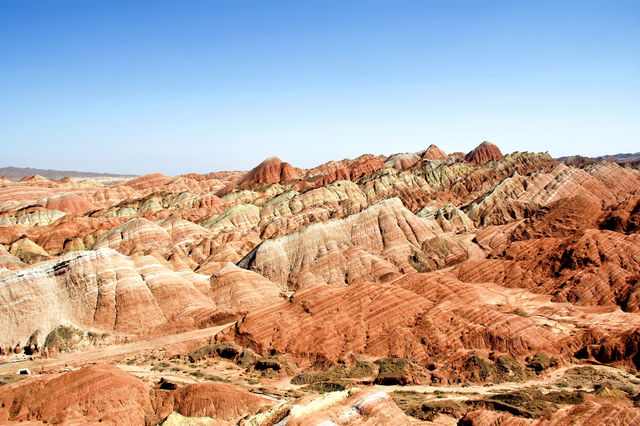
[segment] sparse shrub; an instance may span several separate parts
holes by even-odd
[[[83,331],[71,326],[60,325],[50,332],[45,339],[45,348],[61,351],[68,351],[74,349],[82,340],[84,336]]]

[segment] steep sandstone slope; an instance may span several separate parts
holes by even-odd
[[[509,287],[524,287],[536,292],[551,294],[558,301],[568,301],[580,305],[601,305],[620,306],[623,310],[634,312],[639,311],[638,284],[640,277],[640,265],[638,261],[640,250],[638,235],[633,226],[633,212],[637,203],[637,195],[632,194],[637,190],[624,179],[619,178],[616,186],[608,182],[607,187],[613,189],[606,204],[597,196],[598,192],[587,191],[584,185],[565,192],[558,200],[539,209],[526,218],[504,225],[484,227],[475,237],[476,242],[487,251],[489,259],[475,259],[459,266],[455,272],[461,280],[469,282],[492,282]],[[600,167],[614,174],[621,172],[628,177],[627,172],[614,165]],[[594,184],[590,187],[602,190],[601,185]]]
[[[397,170],[405,169],[410,167],[417,163],[422,158],[416,153],[402,153],[391,155],[385,162],[385,166],[393,168]]]
[[[384,281],[397,276],[402,272],[413,270],[408,259],[418,251],[425,240],[436,235],[426,222],[405,209],[400,200],[390,199],[379,203],[355,215],[323,223],[310,225],[280,238],[265,241],[239,263],[240,266],[256,271],[272,281],[297,289],[317,284],[327,284],[342,285],[364,280],[375,281]]]
[[[431,373],[434,381],[445,382],[465,373],[465,361],[472,350],[496,351],[522,357],[544,351],[566,359],[577,353],[605,362],[633,366],[640,341],[640,319],[635,315],[606,309],[598,310],[575,307],[570,304],[549,302],[549,296],[538,296],[521,289],[508,289],[490,284],[465,284],[441,272],[427,274],[408,274],[390,283],[380,284],[369,283],[355,284],[348,287],[316,286],[296,292],[288,301],[249,313],[231,329],[218,339],[235,341],[260,353],[289,353],[304,363],[349,361],[353,354],[363,354],[378,358],[392,357],[413,359],[423,365],[437,364],[441,366]]]
[[[640,173],[634,170],[622,168],[614,164],[602,164],[586,169],[571,168],[560,164],[548,173],[536,173],[530,177],[517,173],[504,180],[486,195],[473,203],[467,212],[470,218],[480,225],[502,224],[515,220],[522,219],[545,207],[565,198],[580,196],[598,205],[606,207],[621,201],[629,195],[637,192],[640,187]]]
[[[422,159],[427,160],[445,160],[449,157],[444,151],[437,146],[432,143],[425,151],[418,153]]]
[[[489,162],[498,160],[503,157],[503,156],[499,148],[495,145],[487,141],[485,141],[468,153],[465,157],[466,161],[472,164],[484,164]]]
[[[289,163],[283,161],[276,157],[270,157],[257,166],[240,179],[238,181],[238,186],[246,186],[270,184],[283,182],[295,179],[299,176],[301,170],[293,168]]]
[[[13,272],[2,272],[0,284],[0,323],[5,324],[5,331],[0,338],[0,348],[11,348],[27,344],[31,335],[38,336],[37,345],[42,348],[45,337],[59,325],[69,325],[82,329],[126,335],[173,332],[171,327],[192,328],[218,321],[224,321],[257,305],[267,306],[280,298],[278,288],[262,277],[254,276],[249,272],[231,275],[222,273],[212,278],[189,271],[173,272],[167,263],[152,256],[126,257],[111,249],[71,253],[29,269]],[[242,295],[244,300],[237,298]]]
[[[231,385],[210,382],[186,385],[174,390],[152,389],[140,380],[116,367],[105,364],[96,364],[75,371],[52,376],[34,378],[0,387],[0,423],[35,421],[47,423],[68,423],[85,424],[89,422],[126,425],[157,424],[174,412],[189,417],[206,417],[230,424],[236,424],[241,418],[256,414],[259,410],[271,407],[273,402]]]
[[[296,189],[300,190],[305,188],[316,187],[332,183],[337,180],[349,180],[354,181],[364,176],[370,175],[376,171],[386,167],[385,163],[386,157],[382,156],[377,157],[370,154],[366,154],[352,160],[348,159],[340,161],[332,161],[321,165],[315,168],[307,170],[305,178],[300,182],[296,184]]]
[[[515,171],[522,173],[548,167],[545,159],[539,155],[511,154],[500,161],[474,167],[465,162],[442,160],[435,165],[430,161],[410,171],[385,169],[380,157],[363,156],[358,159],[331,163],[306,171],[307,177],[295,184],[297,189],[278,184],[256,185],[251,189],[231,189],[220,198],[211,193],[230,183],[238,174],[227,174],[219,176],[187,175],[171,179],[156,175],[148,175],[129,182],[102,188],[85,186],[71,187],[43,179],[20,183],[19,191],[29,189],[29,185],[48,185],[39,189],[49,191],[62,191],[85,200],[98,209],[81,214],[50,210],[40,194],[21,203],[22,209],[0,211],[0,221],[5,220],[10,229],[16,222],[25,225],[24,235],[52,256],[67,252],[87,249],[128,220],[136,219],[125,227],[139,232],[122,232],[136,237],[119,242],[117,231],[96,247],[112,246],[124,253],[146,253],[152,248],[168,259],[178,250],[181,256],[191,257],[192,248],[206,241],[215,241],[207,257],[198,256],[184,262],[192,269],[197,269],[202,260],[236,262],[254,248],[259,241],[284,235],[308,224],[358,213],[364,208],[381,200],[399,197],[409,210],[418,213],[428,202],[438,207],[450,201],[460,206],[461,201],[484,194],[496,180]],[[181,218],[207,227],[215,236],[202,233],[189,237],[185,247],[174,250],[175,245],[183,243],[172,240],[169,246],[162,246],[167,240],[164,234],[147,221],[144,227],[138,219],[150,220],[159,226],[159,221],[171,217]],[[313,173],[332,173],[342,166],[350,167],[347,180],[358,176],[354,182],[344,180],[326,184],[316,182]],[[364,167],[378,161],[382,166]],[[7,243],[15,242],[19,235]]]

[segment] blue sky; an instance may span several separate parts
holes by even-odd
[[[169,175],[250,168],[273,154],[299,167],[310,167],[326,161],[368,153],[385,154],[422,150],[433,142],[446,151],[468,151],[485,139],[493,141],[504,151],[548,151],[555,156],[577,153],[588,155],[640,151],[640,1],[524,1],[298,0],[294,1],[90,0],[56,1],[0,0],[0,165],[126,173],[162,172]]]

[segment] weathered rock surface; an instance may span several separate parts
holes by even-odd
[[[270,157],[250,171],[238,181],[238,186],[258,185],[278,183],[296,179],[299,175],[299,171],[289,164],[276,157]]]
[[[361,283],[347,287],[317,286],[297,292],[288,301],[249,313],[221,338],[232,339],[261,353],[288,353],[308,362],[348,360],[352,354],[365,354],[376,357],[411,358],[424,365],[437,361],[446,365],[437,381],[450,380],[460,363],[460,351],[473,350],[497,351],[522,356],[544,350],[556,355],[568,357],[590,345],[602,345],[607,338],[621,346],[608,352],[593,352],[588,355],[608,361],[633,364],[639,335],[640,317],[606,309],[597,311],[549,301],[549,297],[535,295],[521,289],[509,289],[490,284],[465,284],[441,272],[433,274],[409,274],[387,284]]]
[[[421,158],[427,160],[444,160],[448,158],[447,154],[437,146],[432,143],[426,150],[421,153]]]
[[[384,281],[398,276],[400,272],[413,270],[408,260],[428,237],[436,236],[424,221],[405,209],[400,200],[392,199],[377,204],[359,213],[346,218],[311,225],[280,238],[265,241],[239,263],[243,267],[256,271],[272,281],[297,289],[317,284],[343,285],[365,280],[372,281]]]
[[[302,399],[291,408],[287,421],[287,425],[298,426],[313,424],[340,425],[363,425],[384,424],[405,425],[416,424],[395,403],[391,397],[385,392],[355,389],[345,391],[329,393],[319,397]]]
[[[503,157],[503,156],[499,148],[495,145],[487,141],[484,141],[477,147],[471,151],[465,156],[465,160],[472,164],[484,164],[489,162],[498,160]]]
[[[207,417],[228,423],[235,423],[243,417],[255,414],[263,407],[269,408],[273,403],[268,400],[231,385],[215,383],[199,383],[186,385],[172,391],[151,389],[140,380],[116,367],[105,364],[96,364],[72,372],[51,376],[31,379],[0,387],[0,400],[2,404],[0,411],[0,422],[14,422],[37,421],[48,423],[85,423],[89,422],[128,425],[156,424],[174,412],[187,417]]]
[[[0,348],[13,347],[17,344],[24,344],[37,329],[43,338],[60,325],[70,325],[82,329],[126,335],[169,332],[172,327],[191,328],[220,321],[227,321],[239,312],[245,312],[253,306],[267,306],[280,300],[279,289],[264,278],[247,271],[238,271],[233,266],[231,271],[222,271],[210,278],[190,271],[174,272],[165,261],[152,256],[126,257],[111,249],[104,248],[99,250],[71,253],[29,269],[12,272],[0,272],[0,323],[7,325],[0,339]]]

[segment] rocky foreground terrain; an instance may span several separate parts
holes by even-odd
[[[557,162],[545,153],[514,152],[504,156],[496,146],[485,141],[471,152],[447,154],[434,145],[421,152],[383,156],[365,155],[302,170],[273,157],[247,172],[223,172],[168,177],[157,173],[115,183],[78,179],[51,180],[40,176],[0,182],[0,423],[287,425],[459,424],[463,425],[598,424],[640,424],[640,171],[611,162]]]

